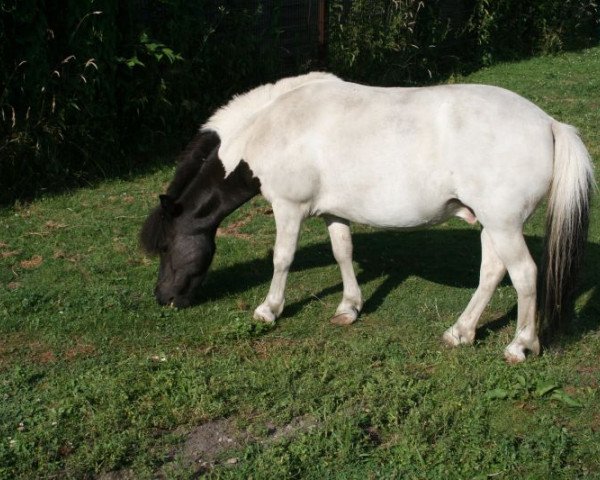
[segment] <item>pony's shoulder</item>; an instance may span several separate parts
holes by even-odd
[[[240,154],[249,131],[249,127],[260,112],[279,98],[306,85],[321,82],[343,82],[339,78],[332,74],[324,72],[313,72],[299,76],[284,78],[276,82],[263,85],[243,94],[235,96],[230,102],[216,111],[202,127],[201,130],[216,132],[221,140],[221,145],[219,153],[227,174],[234,170],[241,158]]]

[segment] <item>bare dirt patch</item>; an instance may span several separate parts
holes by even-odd
[[[268,339],[263,339],[255,341],[252,346],[257,356],[261,359],[266,359],[270,357],[274,354],[280,354],[282,349],[288,349],[297,343],[294,340],[281,338],[270,338]]]
[[[0,366],[7,366],[16,362],[22,361],[24,355],[30,361],[40,364],[54,363],[57,359],[53,349],[47,344],[38,340],[34,340],[20,332],[19,333],[7,334],[0,337]]]
[[[50,220],[45,223],[45,227],[50,230],[55,229],[60,229],[68,227],[66,226],[68,225]]]
[[[239,230],[252,221],[256,214],[272,215],[272,210],[270,207],[257,209],[251,212],[243,218],[236,221],[230,223],[224,227],[217,228],[217,236],[229,236],[237,238],[248,239],[252,236],[242,232]]]
[[[75,346],[70,348],[65,351],[64,356],[65,360],[73,360],[79,358],[84,358],[92,356],[95,352],[95,347],[89,344],[77,342]]]
[[[34,269],[39,267],[43,262],[43,257],[40,255],[35,255],[28,260],[24,260],[20,262],[20,264],[21,268],[26,269]]]
[[[246,430],[240,430],[236,425],[236,421],[231,418],[213,420],[200,425],[185,433],[183,443],[168,456],[172,461],[166,464],[155,474],[155,478],[169,478],[168,471],[176,463],[193,471],[195,477],[208,472],[217,466],[226,466],[232,468],[241,461],[232,454],[251,443],[256,443],[267,445],[290,439],[297,435],[311,430],[319,425],[319,421],[309,414],[293,418],[287,425],[277,426],[269,421],[265,426],[268,435],[259,438]]]
[[[46,364],[53,363],[57,361],[56,355],[52,349],[50,349],[48,345],[38,340],[28,341],[25,346],[28,351],[28,357],[32,359],[35,362],[41,364]]]
[[[37,361],[42,364],[47,364],[56,362],[56,357],[53,351],[49,350],[45,351],[41,351],[37,357]]]
[[[250,222],[252,216],[247,216],[247,217],[231,223],[224,227],[219,227],[217,230],[217,236],[221,237],[224,236],[229,236],[237,238],[248,239],[251,235],[238,231],[243,227]]]
[[[218,419],[220,420],[211,421],[195,428],[189,432],[180,452],[183,462],[188,465],[197,465],[197,472],[204,471],[213,467],[217,462],[217,457],[229,450],[236,450],[252,439],[248,433],[237,430],[234,422],[230,419]]]

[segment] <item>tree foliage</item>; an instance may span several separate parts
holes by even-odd
[[[512,60],[538,54],[549,54],[595,44],[600,37],[597,0],[591,0],[376,0],[331,0],[330,45],[330,60],[332,68],[350,78],[385,85],[405,85],[435,81],[451,73],[471,70],[501,61]]]
[[[233,94],[283,75],[283,52],[279,39],[282,32],[280,14],[288,0],[222,0],[210,2],[175,0],[0,0],[0,204],[47,189],[79,184],[93,178],[124,173],[156,156],[157,151],[170,151],[181,144],[205,118],[208,112]],[[532,3],[515,0],[329,0],[329,68],[347,78],[381,84],[411,84],[438,79],[452,72],[537,53],[548,53],[593,44],[598,34],[596,0],[540,0]],[[288,74],[294,74],[315,67],[306,61]]]

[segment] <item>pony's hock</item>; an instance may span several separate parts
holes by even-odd
[[[354,323],[364,303],[352,265],[351,221],[386,228],[411,228],[438,224],[453,216],[481,225],[482,258],[479,285],[462,315],[442,336],[449,346],[473,343],[479,317],[507,271],[518,294],[517,334],[504,353],[509,362],[523,361],[527,352],[539,353],[536,296],[537,268],[524,241],[523,226],[543,197],[548,196],[546,249],[542,266],[540,318],[552,329],[565,319],[587,234],[588,204],[593,178],[590,156],[574,128],[556,121],[526,99],[501,88],[481,85],[450,85],[422,88],[376,88],[345,82],[327,73],[311,73],[259,87],[230,101],[208,120],[183,154],[174,178],[159,205],[147,218],[140,237],[147,252],[161,255],[156,295],[158,302],[183,307],[195,302],[215,251],[215,231],[224,218],[259,192],[272,204],[277,231],[273,257],[274,275],[265,301],[255,309],[254,318],[273,323],[283,310],[286,278],[295,253],[301,224],[307,216],[321,216],[325,220],[343,280],[343,298],[331,321],[337,324]]]

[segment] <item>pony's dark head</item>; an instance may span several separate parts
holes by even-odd
[[[211,229],[194,230],[194,222],[190,217],[189,212],[185,212],[182,204],[178,203],[169,195],[160,195],[161,205],[151,213],[144,224],[141,234],[141,242],[143,247],[148,253],[158,255],[160,259],[158,278],[154,293],[159,305],[171,305],[181,308],[190,306],[197,301],[201,285],[205,278],[215,252],[215,231]]]
[[[259,192],[261,183],[254,176],[244,160],[227,176],[218,155],[219,137],[215,132],[201,132],[190,144],[184,153],[166,195],[160,195],[160,205],[151,212],[143,225],[140,237],[142,247],[149,253],[161,257],[155,295],[158,302],[163,305],[173,305],[180,308],[190,306],[199,300],[200,288],[210,266],[216,249],[215,238],[217,227],[226,216]]]

